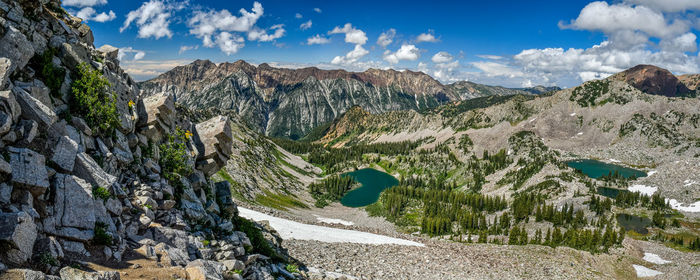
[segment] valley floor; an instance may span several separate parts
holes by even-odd
[[[240,215],[259,221],[269,220],[272,227],[278,230],[284,239],[283,246],[292,257],[305,264],[311,270],[324,271],[329,279],[335,279],[342,274],[360,279],[634,279],[648,275],[657,275],[647,279],[696,279],[700,274],[700,253],[683,253],[659,244],[627,238],[623,243],[623,247],[612,249],[609,254],[594,254],[565,247],[552,248],[538,245],[517,246],[484,244],[467,244],[402,234],[397,232],[391,227],[383,227],[383,218],[369,217],[363,209],[345,207],[336,203],[323,209],[296,209],[288,212],[265,211],[275,216],[240,207]],[[378,237],[363,230],[389,236]],[[360,236],[373,239],[372,243],[369,239],[356,240]],[[308,229],[313,229],[316,235],[309,234]],[[417,242],[425,246],[412,246]],[[338,228],[349,229],[342,232]],[[374,242],[382,239],[386,242]]]

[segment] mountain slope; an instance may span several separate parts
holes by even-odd
[[[434,153],[447,147],[444,159],[431,158],[428,165],[416,163],[420,168],[411,165],[412,172],[438,173],[450,169],[450,175],[458,184],[472,181],[470,168],[447,160],[451,152],[459,162],[469,162],[471,155],[480,156],[485,150],[492,154],[502,149],[512,149],[509,138],[523,131],[530,131],[547,147],[560,153],[559,159],[582,157],[620,160],[632,166],[644,166],[656,168],[656,175],[641,179],[638,183],[658,185],[661,195],[692,203],[692,198],[700,197],[700,192],[684,183],[700,180],[697,176],[697,168],[687,168],[677,169],[681,163],[698,163],[700,151],[700,101],[696,98],[671,98],[641,91],[633,85],[657,84],[658,88],[668,88],[654,75],[649,77],[652,81],[636,80],[632,79],[630,84],[619,80],[620,74],[605,80],[591,81],[577,87],[556,92],[551,95],[539,96],[516,95],[498,99],[492,97],[472,99],[438,107],[422,113],[406,111],[389,112],[377,115],[357,111],[347,115],[355,120],[342,118],[334,121],[321,141],[339,147],[365,143],[396,142],[429,138],[419,149],[436,149]],[[489,176],[483,188],[489,192],[499,193],[505,189],[495,183],[503,178],[506,171]],[[532,176],[541,180],[547,175]],[[668,78],[669,83],[674,85],[676,80]],[[536,184],[540,182],[536,179],[529,184]]]
[[[399,110],[421,110],[435,107],[448,102],[488,95],[501,95],[532,92],[537,93],[541,89],[512,89],[480,85],[472,83],[444,85],[422,72],[369,69],[363,72],[350,72],[342,70],[322,70],[314,67],[297,69],[275,68],[263,63],[257,67],[240,60],[233,63],[216,64],[207,60],[198,60],[188,65],[177,67],[153,79],[140,83],[141,92],[147,96],[163,92],[175,94],[177,102],[192,109],[213,108],[233,110],[258,131],[270,136],[297,139],[305,135],[317,126],[330,122],[356,104],[371,113],[380,113]]]

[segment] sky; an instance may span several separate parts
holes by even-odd
[[[465,80],[486,84],[513,87],[528,87],[537,85],[571,87],[588,80],[603,78],[639,64],[653,64],[667,69],[676,74],[700,73],[697,37],[700,30],[700,0],[642,0],[586,1],[575,0],[491,1],[277,1],[269,0],[247,1],[159,0],[142,1],[130,0],[63,0],[63,6],[68,12],[85,20],[93,31],[97,47],[107,44],[120,48],[120,65],[137,80],[142,81],[197,59],[208,59],[217,63],[244,60],[252,64],[267,63],[276,67],[297,68],[314,66],[324,69],[345,69],[351,71],[363,71],[369,68],[423,71],[445,84]]]

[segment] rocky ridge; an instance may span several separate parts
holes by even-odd
[[[118,50],[110,45],[95,49],[91,29],[78,18],[67,15],[57,0],[25,1],[0,0],[0,137],[0,237],[0,279],[118,279],[130,276],[116,271],[91,271],[82,269],[96,263],[108,266],[112,270],[127,263],[130,255],[147,259],[161,267],[182,269],[189,279],[271,279],[275,276],[290,279],[301,277],[285,270],[286,255],[262,236],[275,240],[274,234],[255,225],[249,226],[237,216],[237,208],[232,199],[231,187],[228,182],[215,183],[207,179],[223,167],[232,155],[233,138],[230,120],[227,116],[214,116],[198,123],[178,112],[173,94],[142,95],[134,81],[119,67]],[[76,107],[81,90],[74,82],[87,74],[105,80],[107,86],[93,89],[114,95],[113,118],[104,123],[94,122],[93,115],[84,116]]]
[[[240,60],[233,63],[227,62],[216,64],[208,60],[196,60],[190,64],[177,67],[152,79],[139,84],[146,96],[165,92],[175,94],[177,102],[189,108],[214,108],[231,111],[238,114],[258,131],[270,136],[297,139],[302,137],[314,128],[332,121],[353,106],[357,105],[372,113],[379,113],[398,110],[424,110],[448,102],[494,94],[538,93],[549,88],[511,89],[481,85],[471,83],[444,85],[422,72],[369,69],[363,72],[349,72],[342,70],[324,70],[313,67],[297,69],[274,68],[265,63],[255,66]]]

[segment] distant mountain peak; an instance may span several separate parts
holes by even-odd
[[[660,95],[671,97],[686,95],[692,91],[669,71],[665,69],[652,65],[638,65],[624,71],[611,76],[607,79],[622,81],[627,83],[647,94]]]

